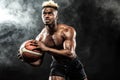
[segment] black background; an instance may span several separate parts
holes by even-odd
[[[59,14],[59,22],[62,23],[72,26],[76,29],[77,33],[76,42],[77,40],[77,46],[76,51],[82,62],[83,63],[89,80],[114,80],[118,77],[119,59],[118,55],[120,51],[119,52],[120,38],[120,1],[118,0],[54,0],[60,5]],[[5,12],[6,9],[8,13],[3,15],[10,16],[10,15],[14,16],[14,21],[10,20],[13,18],[7,18],[7,20],[3,21],[0,18],[0,80],[48,80],[49,73],[50,68],[51,56],[47,54],[45,55],[44,62],[40,67],[33,67],[29,65],[26,63],[19,61],[16,55],[17,55],[17,51],[22,43],[26,40],[30,39],[34,39],[39,33],[43,27],[42,28],[43,24],[41,18],[41,5],[43,1],[44,0],[8,0],[10,1],[5,0],[1,0],[0,3],[0,11]],[[21,17],[18,16],[21,15]],[[26,18],[29,17],[29,19]]]

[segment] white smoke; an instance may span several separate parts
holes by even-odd
[[[39,16],[35,9],[41,7],[40,4],[37,4],[37,1],[33,3],[31,1],[33,0],[28,0],[30,2],[26,2],[27,0],[26,1],[24,0],[0,0],[0,64],[12,65],[15,62],[13,62],[16,58],[17,53],[17,49],[24,40],[30,39],[31,35],[33,38],[33,35],[35,32],[33,28],[39,27],[37,25],[38,16]],[[35,7],[32,6],[36,5],[35,6]]]
[[[96,4],[98,4],[95,6],[100,7],[106,10],[112,10],[115,15],[115,20],[112,21],[114,21],[119,24],[120,24],[120,2],[116,0],[96,0]]]
[[[73,0],[53,0],[59,3],[60,4],[61,4],[60,8],[66,8],[70,6],[72,4]]]
[[[28,27],[36,26],[35,23],[36,23],[34,19],[33,18],[33,14],[35,13],[35,9],[32,7],[32,3],[24,4],[23,0],[0,0],[0,24],[4,23],[8,23],[17,24],[23,26],[24,28],[30,26]]]

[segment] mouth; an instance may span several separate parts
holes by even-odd
[[[47,19],[44,21],[48,22],[51,20]]]
[[[50,20],[49,19],[45,19],[45,23],[50,23]]]

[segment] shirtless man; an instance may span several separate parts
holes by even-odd
[[[35,45],[36,45],[43,51],[48,53],[53,56],[52,57],[53,60],[51,66],[51,70],[49,78],[49,80],[87,80],[87,77],[82,64],[78,58],[75,51],[76,45],[76,39],[75,41],[76,36],[76,32],[74,28],[70,26],[63,24],[59,24],[57,23],[58,15],[58,4],[53,1],[47,1],[43,3],[42,7],[42,19],[45,26],[41,32],[37,37],[36,40],[37,40]],[[34,65],[39,65],[39,60],[30,64]]]

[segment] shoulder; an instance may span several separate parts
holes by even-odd
[[[59,27],[62,28],[63,33],[66,38],[72,38],[76,36],[76,32],[74,28],[74,27],[66,25],[67,24],[59,24]]]
[[[43,37],[44,33],[45,35],[46,30],[47,29],[43,28],[36,38],[36,40],[40,41]]]
[[[41,34],[46,32],[46,28],[43,28],[40,33]]]
[[[74,28],[74,27],[64,24],[58,24],[59,28],[60,28],[66,31],[71,31],[76,32]]]

